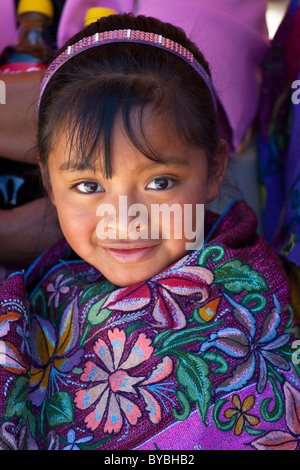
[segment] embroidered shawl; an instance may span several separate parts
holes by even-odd
[[[237,201],[220,217],[208,212],[206,242],[201,250],[192,252],[148,281],[120,289],[103,278],[99,271],[76,257],[64,240],[42,255],[26,273],[15,273],[2,283],[0,290],[0,328],[1,340],[0,369],[0,449],[96,449],[103,450],[144,449],[178,450],[211,449],[295,449],[299,446],[300,424],[300,371],[295,338],[297,331],[293,318],[286,275],[268,243],[256,234],[256,217],[246,203]]]

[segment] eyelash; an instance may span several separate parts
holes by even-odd
[[[146,190],[163,191],[165,191],[171,189],[177,182],[178,181],[173,178],[167,177],[157,177],[149,182],[146,186]],[[71,188],[76,190],[81,194],[94,194],[102,192],[104,192],[104,190],[101,185],[98,183],[91,181],[86,180],[88,181],[82,181],[73,185]],[[163,180],[168,181],[168,187],[159,189],[160,188],[149,188],[150,183],[154,183],[159,180]],[[102,188],[102,190],[88,191],[83,191],[78,188],[82,185],[93,185]]]
[[[91,181],[82,181],[80,182],[75,184],[70,188],[76,190],[81,194],[94,194],[102,192],[104,192],[104,190],[101,185],[95,182]],[[82,185],[89,185],[87,184],[92,185],[102,188],[102,190],[90,191],[82,191],[78,188]]]
[[[162,191],[165,191],[171,189],[177,182],[178,181],[173,178],[167,177],[158,177],[154,179],[150,181],[151,182],[147,184],[146,189]],[[158,180],[167,180],[165,181],[171,182],[171,187],[170,185],[166,188],[159,189],[149,188],[147,187],[152,183],[153,183]]]

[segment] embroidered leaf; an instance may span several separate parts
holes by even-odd
[[[176,350],[176,355],[178,358],[178,366],[176,371],[177,383],[184,388],[189,399],[197,404],[203,423],[205,424],[206,419],[211,400],[211,382],[209,378],[209,368],[206,362],[200,357],[194,354],[187,352]]]
[[[109,281],[104,279],[99,282],[91,287],[88,288],[83,294],[80,300],[80,306],[86,301],[90,299],[91,297],[95,297],[102,294],[105,294],[113,292],[116,288],[116,286]]]
[[[232,293],[237,294],[244,291],[251,292],[257,292],[268,289],[265,279],[255,270],[248,265],[239,260],[230,260],[220,265],[214,270],[215,282],[217,284],[222,284],[224,288]]]
[[[259,429],[255,429],[248,426],[244,426],[244,431],[245,431],[251,436],[257,436],[261,435],[265,433],[265,430]]]
[[[67,392],[57,392],[47,403],[46,408],[47,417],[50,428],[55,428],[56,426],[73,422],[74,417],[74,413],[72,399],[71,395]]]
[[[112,312],[110,310],[106,309],[102,309],[102,307],[105,302],[109,296],[106,296],[97,302],[93,304],[88,313],[87,318],[88,322],[94,326],[98,325],[102,323],[110,316]]]
[[[19,418],[23,416],[24,409],[26,405],[26,400],[28,395],[29,385],[29,379],[24,377],[18,377],[15,381],[13,386],[10,391],[10,393],[5,405],[5,419],[9,419],[15,416]]]
[[[0,365],[7,371],[17,375],[22,374],[28,370],[29,366],[24,361],[22,357],[19,352],[13,344],[4,341],[0,341]]]

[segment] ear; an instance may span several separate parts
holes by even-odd
[[[48,196],[53,205],[55,206],[54,197],[53,198],[53,193],[50,181],[49,173],[48,169],[47,164],[43,163],[41,158],[39,154],[38,153],[38,157],[37,157],[41,175],[44,188],[46,189]]]
[[[229,155],[229,148],[228,144],[225,139],[220,139],[217,153],[214,158],[214,162],[213,171],[209,178],[208,185],[206,203],[211,202],[218,197],[221,187],[227,172]]]

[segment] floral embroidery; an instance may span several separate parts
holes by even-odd
[[[208,298],[209,292],[209,287],[212,283],[214,277],[212,272],[208,269],[197,266],[184,266],[173,271],[171,270],[166,272],[162,275],[155,277],[150,281],[125,288],[117,290],[110,295],[102,306],[103,309],[118,310],[125,312],[132,311],[146,307],[155,299],[152,309],[152,316],[156,323],[156,326],[168,328],[180,329],[186,327],[186,318],[181,306],[176,300],[175,295],[189,297],[193,296],[194,300],[199,302],[203,302]]]
[[[68,444],[62,449],[65,450],[80,450],[80,445],[89,442],[93,439],[93,435],[89,435],[82,438],[77,438],[76,440],[76,434],[74,430],[75,429],[70,429],[67,434],[67,440]]]
[[[288,382],[285,382],[284,387],[283,387],[286,405],[286,415],[285,415],[288,431],[280,430],[273,430],[267,433],[255,440],[251,442],[251,445],[258,450],[294,450],[299,449],[300,443],[300,392]]]
[[[299,390],[300,366],[293,364],[291,345],[295,332],[285,286],[278,290],[279,280],[273,285],[268,269],[259,271],[254,267],[261,266],[261,259],[254,261],[239,250],[239,259],[220,245],[206,245],[201,251],[188,256],[147,282],[121,289],[106,283],[89,265],[72,257],[69,261],[56,251],[56,259],[63,260],[61,264],[42,275],[41,262],[38,268],[39,284],[31,277],[30,316],[31,348],[31,370],[12,373],[2,367],[3,381],[2,395],[5,399],[1,424],[0,447],[25,448],[29,447],[72,450],[154,448],[164,449],[189,446],[236,448],[272,448],[275,444],[282,448],[299,448]],[[27,357],[27,328],[12,315],[0,317],[0,339],[8,333],[17,341],[19,351]],[[15,299],[10,293],[5,302],[10,309]]]
[[[216,389],[216,393],[223,391],[228,392],[240,389],[249,382],[253,375],[257,366],[259,366],[259,375],[257,383],[257,392],[261,394],[264,390],[267,382],[267,362],[275,367],[286,371],[290,369],[288,361],[277,352],[274,352],[288,343],[290,337],[287,333],[277,336],[277,329],[281,322],[281,307],[275,295],[273,296],[274,306],[265,317],[264,322],[262,326],[260,339],[256,339],[256,324],[254,316],[249,309],[239,304],[226,294],[223,294],[233,307],[232,313],[241,326],[247,330],[248,335],[238,328],[223,328],[216,332],[211,334],[210,338],[201,345],[200,352],[203,353],[212,347],[219,349],[228,355],[240,359],[245,359],[245,361],[237,365],[233,370],[232,375],[219,385]]]
[[[52,294],[49,297],[48,304],[49,306],[52,301],[54,298],[54,302],[55,308],[58,308],[60,296],[61,292],[62,294],[66,294],[68,293],[70,288],[66,285],[71,279],[72,278],[65,278],[64,280],[64,274],[59,274],[55,280],[55,282],[52,282],[48,284],[46,290]]]
[[[24,361],[22,357],[16,347],[8,341],[0,340],[0,364],[4,369],[17,375],[25,373],[28,369],[28,365]],[[22,315],[14,312],[10,312],[0,315],[0,338],[5,337],[9,332],[11,327],[11,323],[18,321]]]
[[[172,361],[168,358],[161,362],[147,379],[143,376],[132,376],[126,371],[148,360],[154,351],[150,341],[143,332],[139,335],[131,350],[127,359],[121,363],[126,341],[125,331],[116,328],[108,331],[108,336],[112,353],[109,347],[102,339],[98,339],[94,346],[94,351],[97,357],[105,367],[105,369],[91,361],[86,362],[81,378],[82,382],[90,382],[94,385],[89,389],[77,391],[75,401],[77,407],[84,410],[96,403],[95,409],[86,416],[85,421],[89,429],[94,430],[100,425],[105,415],[105,411],[108,406],[104,428],[104,432],[117,433],[121,430],[123,423],[122,412],[130,424],[135,425],[141,416],[140,408],[131,400],[123,394],[137,394],[136,386],[139,385],[141,393],[146,403],[149,414],[150,420],[157,423],[160,419],[160,406],[149,391],[141,388],[164,378],[172,372]]]
[[[260,421],[257,417],[248,413],[249,410],[253,407],[254,403],[254,395],[249,395],[242,404],[239,395],[234,394],[232,398],[232,402],[235,408],[229,408],[224,412],[225,418],[230,418],[235,415],[236,421],[234,432],[236,435],[240,435],[242,433],[244,425],[246,421],[253,426],[258,425]]]
[[[32,319],[31,340],[33,365],[31,369],[30,382],[31,391],[29,395],[31,402],[37,406],[42,403],[46,395],[54,391],[53,389],[58,380],[63,381],[64,374],[71,371],[80,361],[84,352],[83,349],[76,349],[79,335],[77,300],[75,298],[66,308],[62,316],[57,339],[55,330],[53,326],[49,321],[38,316],[34,315]]]

